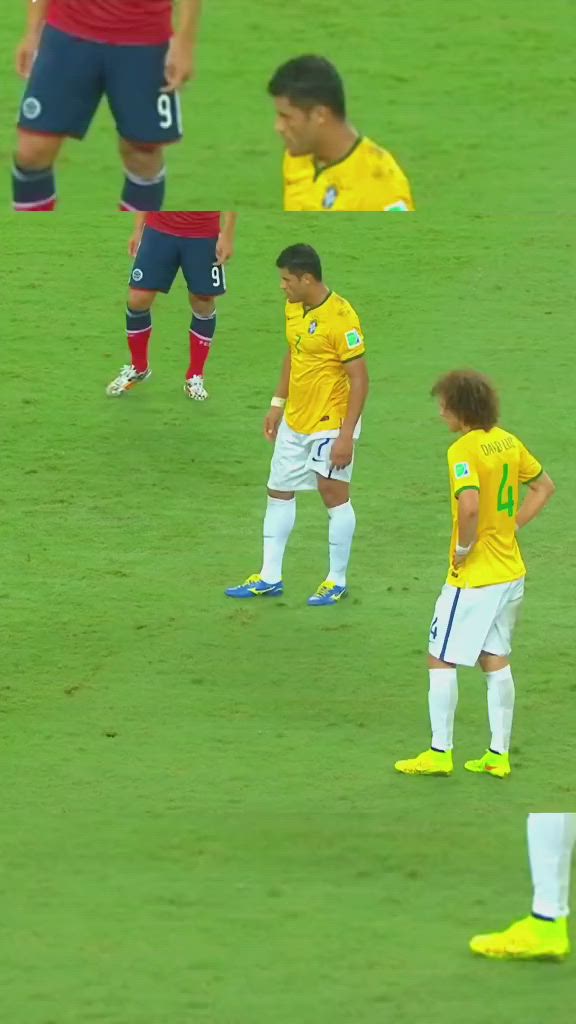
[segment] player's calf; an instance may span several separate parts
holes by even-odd
[[[18,145],[15,153],[12,173],[13,191],[13,205],[16,212],[50,212],[55,209],[57,197],[53,165],[63,142],[62,137],[40,135],[20,130],[18,134]]]

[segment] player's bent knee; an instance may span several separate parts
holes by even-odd
[[[162,146],[156,143],[147,143],[135,142],[123,139],[120,139],[119,143],[121,153],[128,156],[132,154],[151,153],[162,153],[163,149]]]
[[[496,672],[509,666],[510,662],[509,658],[505,656],[499,656],[487,653],[488,652],[482,652],[478,660],[481,667],[484,672]]]
[[[280,500],[292,500],[295,496],[295,492],[283,492],[272,490],[268,487],[267,492],[269,497],[274,498]]]
[[[145,311],[151,307],[155,297],[155,293],[143,290],[129,289],[127,304],[129,308],[138,311]]]
[[[190,295],[190,302],[193,312],[194,312],[201,316],[211,316],[215,311],[215,301],[213,297],[205,296]]]
[[[62,143],[62,139],[58,138],[19,131],[15,157],[18,166],[30,170],[42,170],[49,167],[53,164]]]
[[[318,488],[325,505],[330,508],[346,503],[349,499],[349,485],[341,481],[330,480],[317,473],[318,484]]]
[[[162,169],[164,161],[162,146],[131,143],[121,140],[120,149],[126,167],[128,171],[140,177],[154,179]]]
[[[455,663],[446,662],[441,660],[430,654],[428,654],[427,664],[429,669],[452,669],[456,667]]]

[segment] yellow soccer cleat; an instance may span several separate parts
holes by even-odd
[[[502,959],[545,959],[562,960],[570,953],[570,946],[566,918],[549,921],[530,916],[512,924],[506,931],[472,937],[469,947],[473,953],[489,958]]]
[[[464,764],[465,769],[471,772],[482,773],[486,773],[501,778],[505,777],[511,774],[511,768],[508,753],[500,754],[487,750],[482,758],[468,761]]]
[[[409,775],[419,775],[448,776],[452,774],[453,768],[452,750],[444,752],[429,749],[420,754],[416,758],[397,761],[394,766],[397,772]]]

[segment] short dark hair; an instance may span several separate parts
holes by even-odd
[[[313,247],[306,244],[300,243],[289,246],[281,252],[276,261],[276,266],[280,269],[285,269],[299,277],[306,273],[311,274],[317,281],[322,281],[322,270],[320,257]]]
[[[346,116],[346,108],[343,82],[336,68],[327,59],[312,55],[306,55],[290,60],[278,68],[268,84],[268,93],[274,97],[286,97],[293,105],[306,110],[318,105],[328,107],[336,117],[343,120]]]
[[[499,399],[498,394],[490,380],[482,374],[474,370],[466,369],[452,371],[438,379],[431,390],[432,396],[441,398],[450,412],[469,428],[476,429],[490,430],[497,424],[499,416]]]

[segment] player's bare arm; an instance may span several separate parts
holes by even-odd
[[[202,6],[202,0],[180,0],[179,7],[179,21],[177,30],[172,38],[166,59],[165,70],[166,85],[162,92],[172,92],[179,89],[195,75],[195,56]]]
[[[129,241],[128,252],[131,257],[135,258],[140,244],[146,221],[146,212],[140,212],[135,215],[134,229]]]
[[[472,549],[477,539],[479,514],[479,492],[474,489],[462,491],[458,499],[458,548],[453,559],[454,568],[461,566]]]
[[[347,412],[341,427],[339,436],[335,440],[331,450],[331,463],[337,469],[343,469],[352,462],[354,447],[353,434],[362,413],[369,390],[369,381],[366,361],[364,356],[344,363],[344,367],[349,378],[350,388]]]
[[[291,354],[288,352],[283,363],[279,383],[276,389],[273,403],[276,399],[278,404],[271,405],[265,418],[264,425],[264,435],[268,441],[273,442],[275,441],[278,429],[283,416],[284,404],[288,396],[291,368]]]
[[[551,498],[555,491],[555,484],[547,473],[543,472],[537,480],[533,481],[528,485],[529,489],[527,494],[518,512],[516,523],[517,529],[523,528],[539,514]]]
[[[16,51],[16,71],[24,80],[29,77],[39,44],[45,21],[49,0],[28,0],[28,11],[26,32]]]
[[[234,249],[234,243],[237,214],[233,212],[224,212],[222,220],[222,225],[216,248],[216,256],[218,265],[224,264],[232,257]]]

